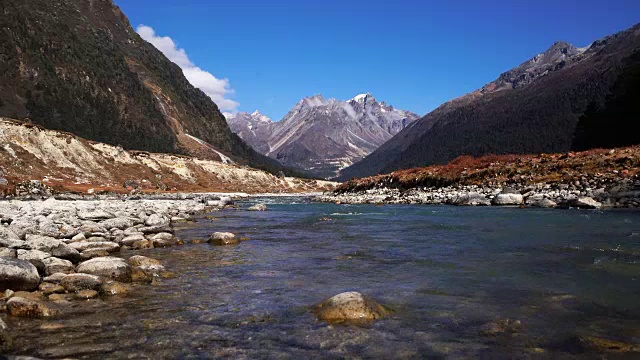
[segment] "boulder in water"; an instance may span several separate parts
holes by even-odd
[[[97,257],[80,263],[75,270],[80,273],[85,273],[110,278],[114,280],[126,282],[131,281],[131,266],[123,259],[115,257]]]
[[[330,298],[315,306],[312,310],[318,319],[330,323],[348,323],[357,324],[368,323],[386,316],[391,312],[387,309],[370,298],[365,296],[358,292],[344,292]]]
[[[264,204],[257,204],[252,206],[247,209],[249,211],[265,211],[267,210],[267,206]]]
[[[209,240],[209,243],[220,246],[231,245],[237,244],[241,241],[235,235],[235,234],[228,232],[214,232],[216,233],[212,234]]]

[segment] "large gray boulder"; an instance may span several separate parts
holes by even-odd
[[[68,260],[66,260],[54,257],[49,257],[43,260],[45,268],[45,276],[49,276],[56,273],[74,273],[74,267],[72,263]]]
[[[495,196],[492,202],[493,205],[499,205],[503,206],[508,205],[519,205],[523,204],[524,200],[522,195],[518,193],[500,193]]]
[[[469,192],[459,195],[451,201],[452,204],[462,206],[489,206],[491,201],[483,195],[477,192]]]
[[[27,235],[26,240],[26,244],[30,249],[44,251],[56,257],[72,261],[72,262],[77,263],[80,259],[80,255],[78,251],[68,246],[67,244],[60,240],[49,237],[37,235]]]
[[[69,244],[69,248],[70,247],[80,252],[88,250],[97,249],[104,250],[110,253],[112,252],[116,252],[120,250],[120,246],[114,242],[104,241],[97,241],[93,242],[87,241],[83,241],[81,242],[77,242]]]
[[[23,248],[25,245],[24,241],[20,239],[20,237],[11,229],[0,225],[0,247],[13,248],[11,249]]]
[[[97,209],[95,210],[79,210],[77,214],[78,217],[83,220],[87,220],[96,221],[110,219],[115,217],[115,215],[111,213],[105,211],[103,210]]]
[[[527,205],[532,207],[547,208],[553,208],[557,206],[556,202],[544,197],[543,195],[534,195],[527,198],[526,203]]]
[[[118,218],[109,219],[101,222],[100,225],[104,227],[106,229],[111,229],[115,228],[123,230],[132,227],[134,224],[133,220],[130,219],[126,217],[116,217]]]
[[[115,257],[97,257],[80,263],[76,268],[76,271],[80,273],[84,273],[110,278],[117,281],[126,282],[131,281],[131,266],[123,259]]]
[[[565,206],[583,209],[598,209],[602,207],[601,203],[595,200],[590,197],[576,197],[578,198],[568,199],[563,205]]]
[[[0,257],[0,292],[9,289],[16,291],[20,290],[31,291],[37,289],[40,282],[40,276],[37,269],[34,265],[27,261],[14,258],[10,258]]]

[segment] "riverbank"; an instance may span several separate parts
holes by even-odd
[[[118,195],[83,195],[63,194],[43,200],[0,200],[0,310],[12,317],[43,318],[56,318],[74,307],[73,302],[125,294],[131,291],[131,283],[146,284],[175,276],[172,269],[167,269],[157,260],[137,255],[136,251],[182,245],[184,241],[174,235],[174,227],[195,221],[195,216],[204,212],[234,207],[232,197],[218,194],[167,194],[126,196]],[[10,346],[11,329],[0,319],[0,352]]]
[[[447,165],[410,169],[362,179],[355,179],[341,185],[333,192],[317,197],[316,201],[356,204],[392,204],[403,203],[418,204],[491,205],[526,206],[552,208],[556,207],[601,208],[640,208],[640,147],[635,147],[605,150],[601,149],[578,153],[530,155],[522,156],[509,155],[499,156],[487,156],[479,158],[462,157]]]

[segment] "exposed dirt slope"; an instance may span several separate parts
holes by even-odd
[[[123,187],[126,180],[145,191],[221,191],[254,193],[265,192],[303,192],[328,190],[334,185],[330,182],[289,178],[279,178],[264,171],[222,162],[178,155],[130,151],[114,146],[86,140],[69,133],[55,131],[5,118],[0,118],[0,179],[5,178],[8,183],[0,186],[6,190],[18,183],[27,180],[40,180],[44,183],[61,191],[78,191],[85,192],[92,187],[97,192],[103,190],[123,192],[130,190]]]

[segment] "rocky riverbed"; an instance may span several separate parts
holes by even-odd
[[[121,250],[138,250],[181,245],[183,241],[174,236],[174,225],[192,221],[195,215],[206,210],[213,210],[233,206],[230,197],[211,194],[163,194],[143,197],[91,196],[89,200],[73,195],[60,195],[43,200],[16,200],[0,201],[0,311],[6,311],[9,316],[36,318],[53,318],[59,316],[75,301],[123,294],[129,292],[131,283],[150,283],[175,276],[157,260],[139,255],[120,257]],[[0,349],[7,347],[10,342],[10,330],[0,319]]]
[[[493,185],[456,185],[437,187],[417,187],[405,190],[383,186],[367,190],[327,193],[321,196],[316,197],[316,201],[350,204],[439,204],[485,206],[520,206],[550,208],[584,208],[588,209],[607,208],[640,208],[640,181],[627,178],[614,182],[600,182],[596,180],[575,181],[571,183],[551,184],[540,183],[531,185],[517,184],[511,184],[499,186]]]

